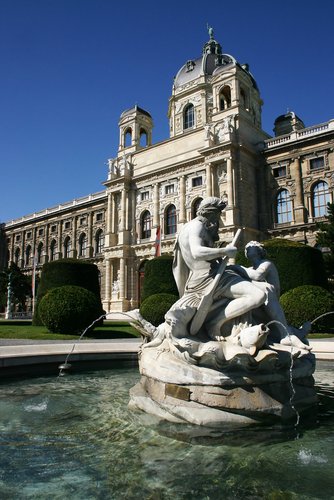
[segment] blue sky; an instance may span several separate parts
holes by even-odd
[[[150,112],[154,120],[153,143],[168,138],[167,109],[174,75],[187,60],[200,56],[204,43],[208,40],[207,23],[213,27],[215,37],[221,44],[224,52],[232,55],[241,63],[247,63],[258,84],[264,102],[262,120],[264,130],[271,135],[275,118],[290,109],[302,118],[306,126],[324,122],[334,118],[334,37],[333,33],[334,3],[330,0],[309,3],[305,0],[270,2],[261,0],[230,2],[131,0],[120,2],[112,0],[0,0],[0,160],[1,172],[0,221],[7,221],[45,208],[102,190],[107,174],[107,159],[116,156],[118,144],[118,122],[121,112],[136,104]]]

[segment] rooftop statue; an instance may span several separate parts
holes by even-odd
[[[167,420],[183,417],[186,410],[185,421],[207,425],[233,419],[253,419],[247,414],[277,414],[286,411],[286,403],[277,403],[275,394],[268,396],[260,385],[264,383],[275,384],[285,381],[289,385],[283,390],[275,386],[281,398],[283,393],[290,399],[290,374],[293,360],[295,375],[302,378],[311,376],[314,369],[314,358],[306,341],[307,325],[299,331],[288,325],[278,299],[279,279],[276,266],[265,258],[263,247],[257,242],[251,242],[245,249],[252,266],[248,267],[228,264],[236,255],[240,229],[236,234],[232,242],[222,247],[219,242],[219,227],[221,212],[225,207],[225,203],[217,197],[208,197],[201,202],[196,218],[184,225],[178,236],[175,248],[173,270],[180,297],[165,315],[165,322],[153,329],[151,324],[145,326],[147,342],[142,346],[139,363],[143,381],[132,390],[132,405],[151,413],[162,414],[162,405],[167,410]],[[189,400],[197,403],[182,404],[175,410],[175,401],[169,402],[168,397],[177,400],[180,388]],[[246,395],[245,384],[251,384],[256,397]],[[234,390],[244,390],[242,399],[236,402]],[[300,390],[300,399],[304,401],[305,383]],[[245,404],[249,407],[241,417],[240,410]],[[235,388],[226,395],[226,385]],[[158,399],[159,409],[151,410]],[[171,417],[170,404],[174,407]]]

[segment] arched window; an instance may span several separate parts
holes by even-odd
[[[56,252],[56,240],[52,240],[50,246],[50,261],[51,261],[55,260]]]
[[[25,265],[28,266],[30,265],[31,252],[32,250],[30,245],[29,244],[26,248],[25,255]]]
[[[86,257],[87,245],[87,237],[85,233],[83,233],[80,235],[79,242],[79,257]]]
[[[169,235],[174,234],[176,233],[177,229],[176,206],[172,204],[167,207],[165,214],[165,234]]]
[[[140,146],[144,147],[148,145],[148,135],[145,129],[140,129]]]
[[[327,182],[321,181],[314,185],[312,192],[312,201],[313,217],[321,217],[327,215],[327,205],[330,201],[330,195]]]
[[[124,134],[124,147],[126,147],[131,146],[132,142],[132,130],[131,128],[127,128]]]
[[[71,245],[71,241],[69,236],[67,236],[64,241],[64,258],[68,258],[70,257]]]
[[[193,104],[189,104],[185,107],[184,112],[184,129],[186,129],[194,127],[194,108]]]
[[[229,86],[224,86],[219,95],[219,108],[221,111],[231,107],[231,90]]]
[[[100,229],[96,232],[95,239],[95,254],[100,254],[102,253],[104,248],[104,244],[105,240],[103,231]]]
[[[42,263],[43,244],[44,243],[40,242],[37,248],[37,263],[40,264]]]
[[[193,203],[192,205],[191,214],[191,218],[194,219],[196,217],[197,213],[197,211],[202,200],[202,198],[196,198]]]
[[[147,239],[151,237],[151,216],[150,212],[147,210],[142,213],[140,221],[141,233],[141,239]]]
[[[289,192],[285,188],[278,193],[276,201],[276,211],[277,223],[281,224],[282,223],[287,223],[292,221],[292,204]]]
[[[20,249],[18,248],[15,249],[14,257],[14,261],[17,266],[19,266],[20,262]]]

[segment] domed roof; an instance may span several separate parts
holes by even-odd
[[[179,70],[174,80],[174,88],[176,89],[202,76],[210,76],[224,70],[229,64],[237,65],[249,75],[255,88],[257,88],[256,82],[250,72],[247,64],[241,65],[238,63],[234,57],[228,54],[223,54],[221,46],[214,38],[213,33],[213,28],[208,29],[210,37],[209,41],[205,43],[201,57],[193,60],[188,60]]]
[[[274,123],[274,132],[276,136],[284,135],[290,133],[295,130],[300,130],[305,128],[304,122],[292,111],[289,111],[285,114],[277,117]]]
[[[150,114],[150,113],[141,108],[137,105],[135,105],[135,106],[122,112],[121,117],[119,118],[123,118],[128,115],[132,115],[134,113],[144,114],[145,115],[151,118],[152,118]]]

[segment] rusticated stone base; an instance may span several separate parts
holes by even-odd
[[[285,420],[292,419],[317,403],[317,399],[312,376],[293,380],[293,387],[290,381],[280,381],[257,385],[249,385],[249,380],[243,385],[225,385],[221,386],[209,385],[182,385],[159,381],[143,375],[140,382],[130,390],[130,408],[139,409],[163,419],[177,423],[188,423],[212,427],[219,427],[223,423],[247,424],[266,420],[270,417]]]

